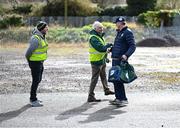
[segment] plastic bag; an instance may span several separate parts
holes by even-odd
[[[121,61],[120,65],[112,66],[109,71],[108,78],[108,82],[116,82],[129,83],[133,81],[137,78],[137,76],[135,72],[134,67],[126,61]]]

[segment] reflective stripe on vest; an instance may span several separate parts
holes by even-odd
[[[105,57],[106,53],[107,52],[100,52],[93,48],[90,43],[90,39],[93,37],[97,38],[99,41],[99,43],[100,41],[102,45],[105,45],[106,44],[105,41],[96,35],[91,35],[89,39],[89,61],[94,62],[95,61],[99,61],[103,59]]]
[[[48,44],[45,38],[45,40],[44,40],[40,37],[38,35],[34,35],[34,37],[38,39],[38,47],[32,54],[30,58],[31,61],[42,61],[47,59],[47,54]]]

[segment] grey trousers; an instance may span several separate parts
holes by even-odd
[[[106,64],[98,66],[94,65],[91,64],[92,71],[91,84],[90,82],[89,93],[88,98],[94,98],[95,95],[94,90],[98,81],[99,76],[100,76],[104,91],[105,93],[105,91],[109,91],[108,84],[107,85],[106,70]]]

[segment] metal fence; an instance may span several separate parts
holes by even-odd
[[[104,21],[111,22],[116,21],[114,20],[118,17],[116,16],[96,16],[80,17],[76,17],[70,16],[67,18],[68,24],[68,26],[76,27],[80,27],[88,24],[92,24],[93,22],[97,20],[100,21]],[[43,20],[50,24],[58,24],[64,26],[64,17],[62,16],[51,16],[47,17],[30,17],[23,19],[27,22],[24,22],[28,25],[35,25],[39,20]],[[176,16],[173,20],[173,26],[180,26],[180,16]],[[125,16],[126,20],[129,22],[135,22],[137,21],[137,17],[131,17]]]
[[[111,22],[116,21],[114,20],[118,17],[117,16],[111,17],[113,16],[96,16],[80,17],[76,17],[70,16],[67,18],[68,26],[76,27],[80,27],[88,24],[92,24],[93,22],[97,20],[103,22],[101,21]],[[29,17],[25,19],[23,20],[25,20],[27,25],[35,25],[39,20],[43,20],[47,22],[49,24],[56,24],[64,26],[64,17],[60,16],[51,16],[49,17]],[[137,18],[138,17],[129,17],[127,16],[125,17],[128,22],[136,22]]]

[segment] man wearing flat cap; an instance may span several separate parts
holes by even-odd
[[[123,17],[118,17],[114,23],[116,24],[117,30],[116,28],[117,33],[115,38],[114,45],[112,49],[112,66],[120,65],[121,61],[127,61],[130,56],[134,53],[136,48],[135,43],[134,37],[132,32],[128,27],[126,24],[125,18]],[[111,104],[116,105],[123,106],[128,104],[128,100],[126,96],[124,85],[122,82],[114,82],[115,98],[113,101],[110,101]]]
[[[106,44],[104,39],[103,37],[104,35],[103,30],[104,26],[99,21],[95,21],[92,26],[93,28],[94,29],[90,32],[89,45],[89,60],[91,64],[92,74],[91,81],[89,89],[88,99],[87,102],[98,102],[102,101],[100,99],[96,99],[95,96],[94,90],[98,81],[99,76],[100,76],[102,84],[103,84],[104,94],[107,95],[111,95],[115,93],[111,91],[110,90],[108,87],[106,75],[106,68],[107,50],[113,45],[111,44]]]
[[[30,69],[31,69],[32,81],[31,89],[30,94],[30,103],[32,107],[38,107],[43,106],[42,101],[38,100],[36,95],[37,95],[36,93],[38,86],[41,81],[44,68],[43,63],[47,58],[47,54],[48,44],[45,36],[48,30],[48,26],[46,22],[42,21],[40,21],[37,25],[32,32],[32,35],[29,41],[29,46],[26,52],[25,56],[28,62]]]

